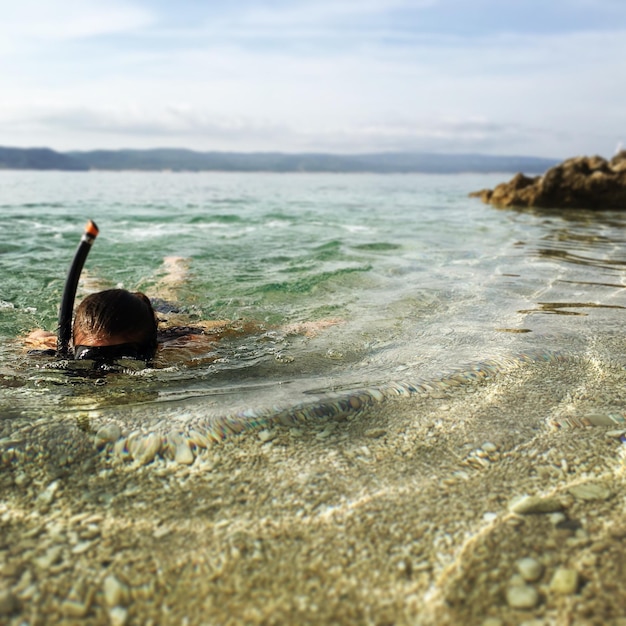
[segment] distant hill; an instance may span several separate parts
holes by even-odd
[[[48,148],[16,148],[0,147],[0,169],[22,169],[45,170],[63,170],[78,171],[90,169],[87,165],[67,155],[56,152]]]
[[[218,152],[199,152],[183,149],[116,150],[75,151],[62,153],[45,148],[26,149],[0,147],[0,169],[72,170],[76,171],[93,169],[117,171],[130,170],[153,171],[169,170],[176,171],[300,172],[375,173],[464,173],[512,172],[540,173],[557,164],[557,160],[532,157],[508,156],[494,156],[475,154],[398,153],[378,153],[354,155],[340,155],[317,153],[292,154],[275,152],[252,153]]]

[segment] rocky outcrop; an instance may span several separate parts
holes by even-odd
[[[520,173],[516,174],[509,182],[502,183],[492,190],[486,189],[471,193],[470,197],[478,197],[486,203],[501,207],[525,207],[595,209],[626,209],[626,150],[619,153],[609,161],[599,156],[571,158],[547,170],[542,176],[528,177]]]

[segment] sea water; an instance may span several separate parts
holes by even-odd
[[[125,415],[130,428],[152,428],[155,424],[195,422],[223,415],[245,420],[313,402],[321,403],[344,392],[436,380],[458,370],[564,352],[596,358],[618,358],[622,355],[595,354],[595,337],[622,334],[626,295],[625,214],[613,211],[500,210],[468,197],[469,192],[499,183],[509,175],[386,175],[231,173],[80,173],[0,171],[0,418],[18,423],[44,416],[71,420],[88,409],[90,415]],[[191,321],[216,320],[242,321],[256,330],[216,342],[194,361],[120,372],[94,378],[26,354],[21,338],[35,327],[55,331],[65,275],[88,218],[95,220],[101,231],[86,262],[85,277],[96,284],[139,290],[158,297],[163,257],[178,256],[188,259],[188,275],[176,288],[173,305]],[[307,332],[288,332],[290,325],[307,323]],[[83,282],[79,294],[90,290]]]

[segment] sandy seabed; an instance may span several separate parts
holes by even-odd
[[[450,385],[444,390],[385,402],[347,417],[243,433],[205,450],[190,467],[160,460],[143,467],[121,462],[93,449],[93,436],[80,424],[41,434],[33,421],[30,441],[17,448],[9,416],[0,422],[0,622],[12,625],[85,624],[198,625],[237,624],[508,625],[626,625],[626,478],[621,433],[626,431],[626,373],[623,364],[574,356],[557,362],[526,362],[485,380]],[[523,495],[538,496],[528,512],[516,506]],[[524,573],[518,562],[532,558],[535,574]]]

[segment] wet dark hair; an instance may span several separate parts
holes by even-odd
[[[91,345],[90,341],[95,341],[95,345],[103,345],[99,342],[106,342],[113,338],[117,340],[116,344],[135,344],[143,358],[151,358],[156,350],[157,344],[157,320],[149,299],[142,293],[129,291],[122,289],[111,289],[89,295],[81,303],[76,311],[73,326],[74,349]],[[84,341],[84,337],[90,338],[89,342]]]

